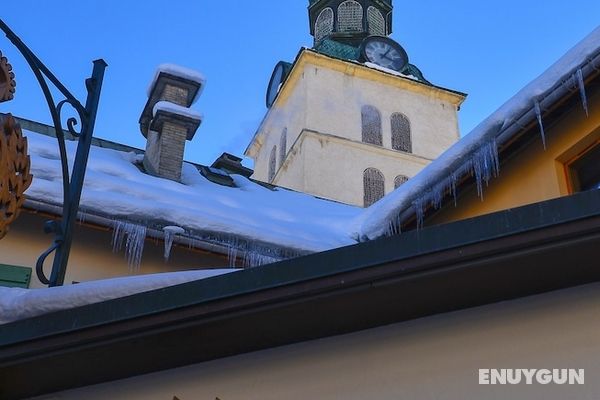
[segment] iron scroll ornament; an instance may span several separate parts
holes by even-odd
[[[87,99],[84,107],[71,93],[6,24],[0,18],[0,28],[21,54],[30,67],[41,88],[50,112],[58,143],[61,162],[63,189],[63,210],[61,219],[46,222],[44,229],[45,233],[54,233],[54,240],[51,246],[38,258],[36,265],[36,271],[39,281],[50,286],[63,286],[78,211],[93,134],[104,74],[107,64],[102,58],[93,62],[92,76],[85,81],[87,92]],[[72,117],[67,120],[67,131],[78,138],[78,143],[72,173],[69,172],[66,147],[63,126],[61,122],[61,113],[65,104],[69,104],[75,111],[79,119],[81,128],[80,132],[76,132],[74,127],[77,123],[77,118]],[[51,275],[47,278],[43,269],[45,260],[53,253],[54,257]],[[49,83],[60,92],[64,99],[57,103],[50,90]]]

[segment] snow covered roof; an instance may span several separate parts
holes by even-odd
[[[238,257],[249,255],[267,262],[295,255],[325,250],[355,243],[347,234],[347,224],[360,213],[360,209],[280,188],[268,188],[240,175],[231,175],[235,187],[224,186],[208,181],[193,164],[183,163],[182,184],[146,174],[139,169],[143,155],[92,146],[81,201],[81,218],[93,222],[128,230],[130,235],[137,234],[143,238],[150,229],[159,237],[165,235],[162,229],[166,226],[178,226],[185,230],[185,234],[176,234],[175,240],[200,246],[204,243],[215,245],[223,252],[242,250]],[[56,213],[62,204],[62,181],[59,153],[55,138],[28,131],[23,131],[28,139],[33,182],[27,193],[27,206],[35,209],[53,207]],[[73,161],[77,143],[67,141],[69,161]]]
[[[29,289],[0,287],[0,325],[19,320],[33,317],[65,309],[69,309],[159,289],[239,271],[235,269],[204,269],[204,270],[154,274],[133,276],[86,282],[74,285],[37,289]]]
[[[538,120],[544,142],[542,111],[550,106],[562,97],[571,94],[574,88],[581,93],[583,107],[587,110],[584,82],[584,77],[600,69],[600,26],[570,50],[545,72],[525,87],[481,123],[472,131],[406,183],[367,209],[355,220],[354,235],[364,240],[372,239],[397,232],[403,220],[416,216],[421,223],[425,207],[431,205],[438,208],[445,193],[455,192],[457,182],[465,175],[471,174],[475,175],[480,195],[485,183],[498,174],[498,146],[506,142],[530,121]]]

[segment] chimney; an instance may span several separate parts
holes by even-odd
[[[186,140],[192,140],[202,120],[202,115],[189,108],[199,97],[205,85],[205,78],[198,72],[170,64],[164,64],[159,66],[148,92],[148,99],[139,121],[142,134],[147,138],[147,143],[143,163],[144,167],[149,174],[176,181],[180,181]]]

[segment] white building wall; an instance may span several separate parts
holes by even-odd
[[[268,182],[268,170],[270,154],[273,146],[277,146],[277,171],[280,167],[279,156],[279,148],[282,131],[287,128],[287,146],[289,151],[302,130],[306,126],[307,102],[306,87],[304,79],[300,78],[297,86],[283,106],[276,104],[270,109],[254,139],[256,145],[260,149],[255,157],[254,170],[253,178],[266,182]],[[296,182],[301,186],[301,180]]]
[[[290,157],[286,163],[287,171],[281,171],[274,180],[275,184],[286,187],[292,187],[302,180],[298,171],[302,171],[306,179],[303,184],[303,190],[317,196],[359,206],[363,206],[363,174],[366,168],[376,168],[382,172],[385,178],[385,194],[389,193],[394,190],[394,178],[399,175],[412,177],[428,164],[430,160],[394,151],[377,146],[310,131],[305,131],[293,149],[303,157]]]

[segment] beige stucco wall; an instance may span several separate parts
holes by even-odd
[[[181,400],[216,399],[224,400],[349,399],[426,399],[463,400],[467,399],[596,400],[600,393],[600,318],[600,283],[580,287],[488,306],[435,316],[360,332],[257,352],[44,397],[41,399],[72,400],[87,399],[172,400],[175,395]],[[562,386],[554,385],[478,386],[478,372],[479,368],[585,368],[585,386]]]
[[[343,138],[305,130],[292,148],[292,152],[275,177],[274,183],[284,187],[292,187],[320,197],[331,199],[354,205],[363,206],[363,173],[366,168],[376,168],[383,173],[385,180],[385,194],[389,193],[394,190],[394,180],[396,176],[401,175],[412,177],[428,164],[430,160],[400,152]]]
[[[174,246],[169,261],[165,261],[163,257],[164,249],[164,242],[147,238],[145,243],[142,261],[139,271],[131,271],[129,267],[123,250],[117,253],[112,252],[112,230],[95,228],[89,226],[78,224],[75,230],[72,248],[70,255],[65,284],[69,284],[74,281],[79,282],[123,276],[134,274],[147,274],[201,268],[223,267],[229,265],[226,257],[221,257],[206,252],[194,251],[186,247]],[[52,244],[53,236],[43,234],[43,223],[50,218],[41,215],[23,211],[18,219],[11,225],[8,235],[0,241],[0,264],[4,264],[29,267],[35,269],[37,258]],[[30,287],[35,288],[44,286],[38,280],[34,270]],[[49,277],[52,265],[52,255],[46,262],[45,274]]]
[[[277,147],[277,175],[273,183],[300,191],[356,205],[363,206],[363,171],[368,168],[379,168],[386,178],[386,193],[392,190],[394,178],[400,174],[411,177],[459,139],[457,111],[464,97],[450,91],[421,84],[360,65],[330,58],[310,52],[303,52],[276,100],[264,119],[246,153],[255,160],[255,171],[253,177],[259,180],[268,181],[269,158],[273,147]],[[366,105],[375,106],[381,114],[383,145],[378,153],[371,145],[362,143],[361,108]],[[392,150],[391,115],[397,112],[405,114],[411,123],[413,154]],[[283,130],[287,129],[287,158],[282,164],[279,156],[280,140]],[[324,136],[318,140],[325,145],[316,148],[313,140],[304,138],[306,131]],[[333,136],[346,140],[332,140]]]

